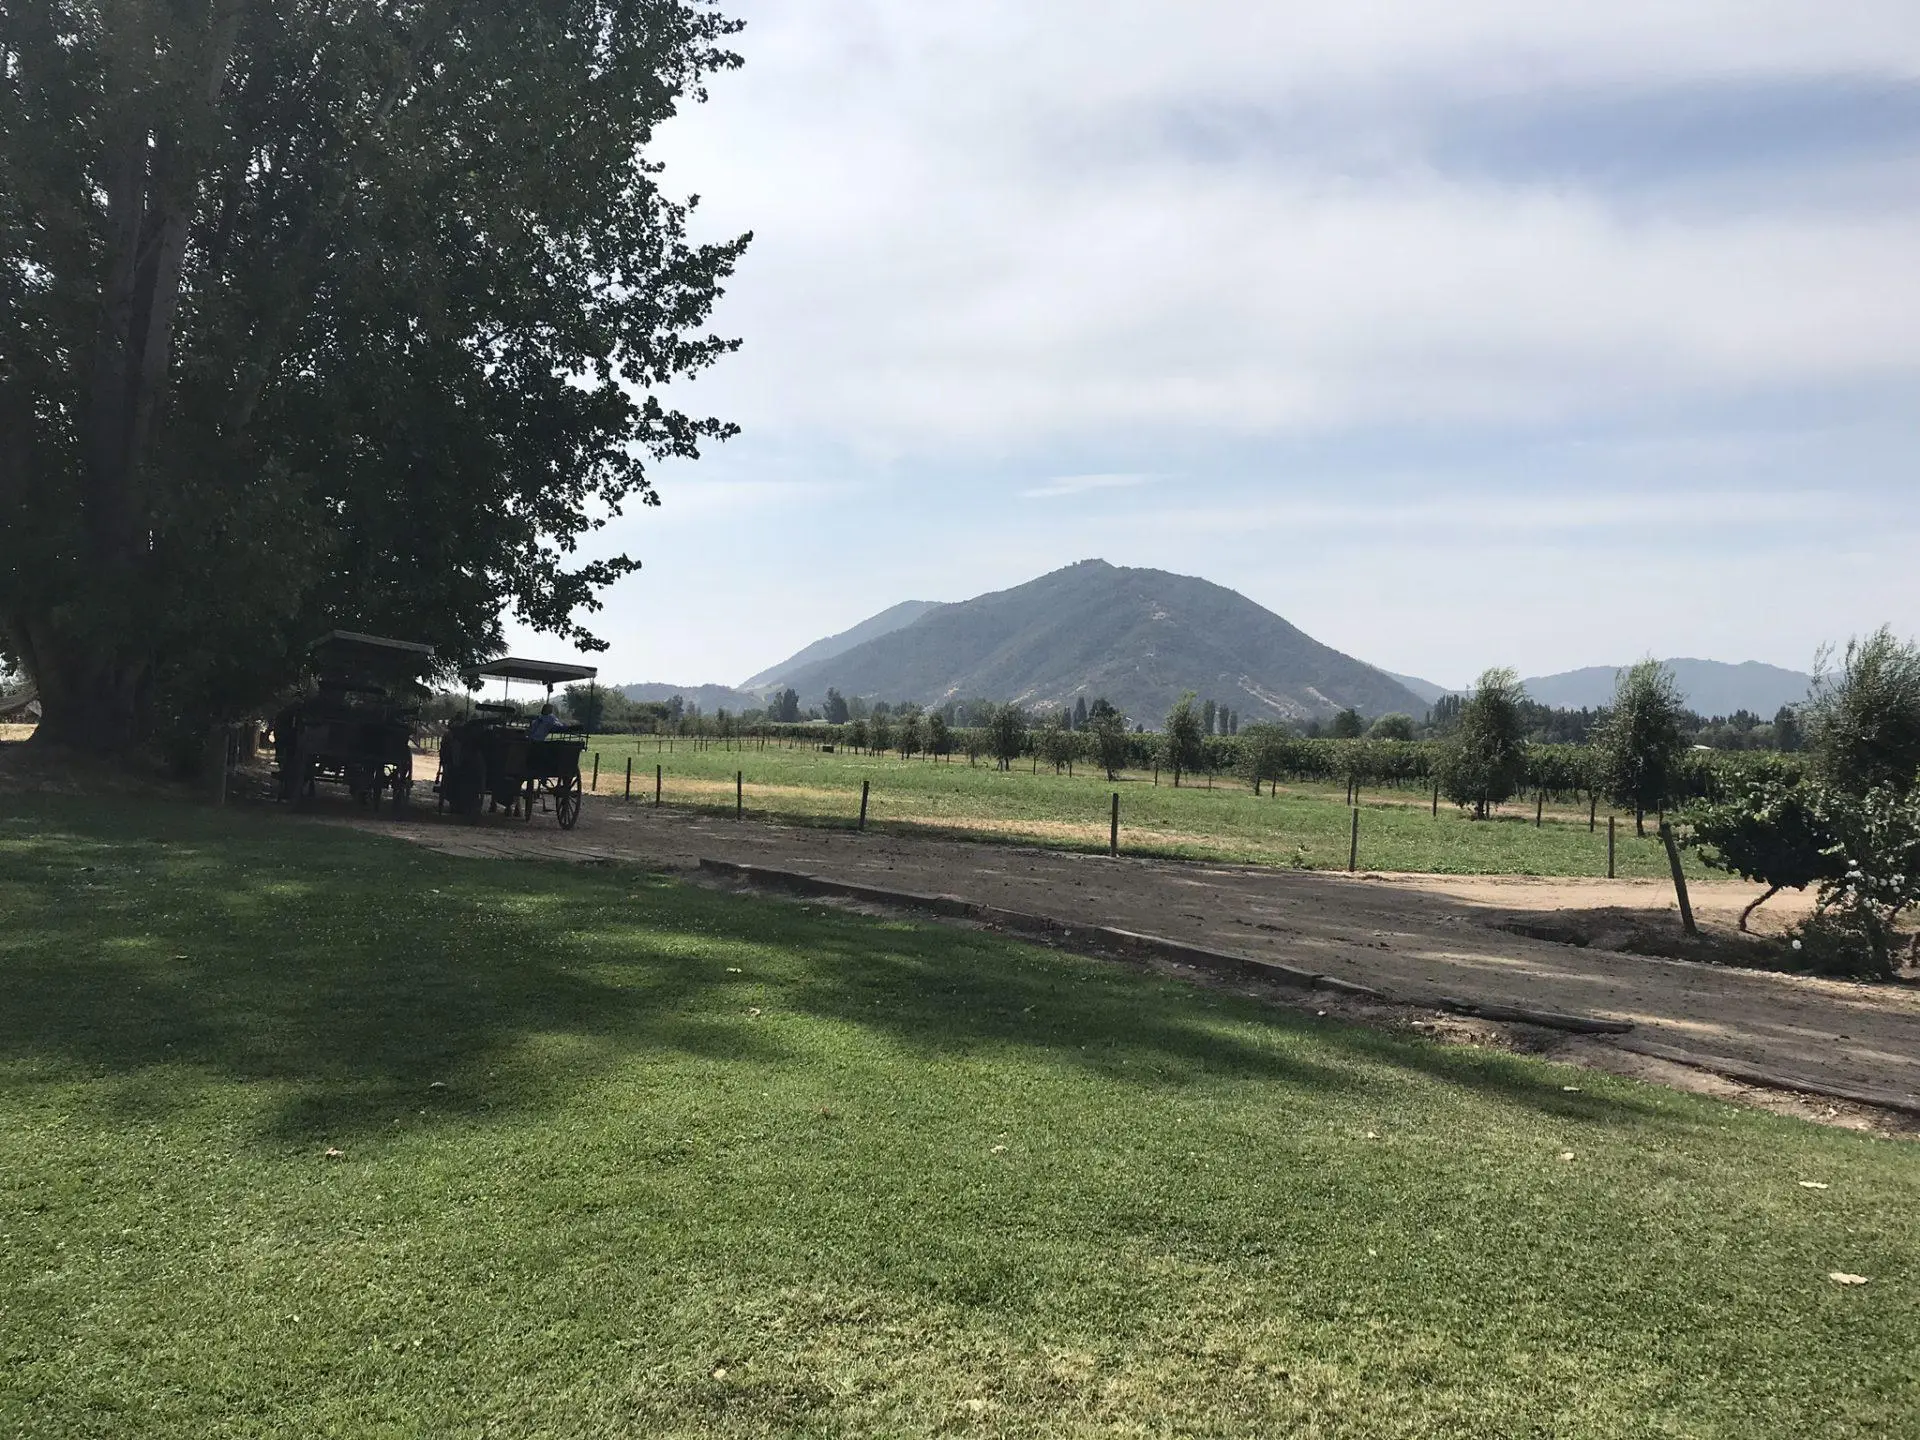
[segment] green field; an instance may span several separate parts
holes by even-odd
[[[870,782],[869,822],[876,826],[1029,841],[1065,848],[1103,850],[1107,847],[1112,793],[1121,793],[1122,847],[1130,853],[1320,869],[1346,868],[1352,820],[1340,786],[1282,786],[1278,796],[1255,796],[1246,782],[1224,775],[1174,787],[1168,774],[1130,773],[1114,784],[1084,766],[1072,777],[1022,761],[1008,773],[958,756],[949,763],[745,742],[745,748],[643,736],[606,736],[592,741],[588,757],[598,754],[600,794],[625,797],[627,761],[632,760],[635,803],[651,804],[656,764],[664,768],[663,803],[734,809],[736,772],[742,772],[747,812],[813,823],[852,823],[859,811],[861,782]],[[1383,789],[1362,794],[1359,864],[1362,869],[1463,874],[1606,875],[1606,816],[1590,834],[1586,812],[1550,806],[1537,829],[1532,805],[1515,803],[1489,822],[1475,822],[1444,802],[1435,818],[1422,791]],[[1630,817],[1618,829],[1616,873],[1624,877],[1665,877],[1669,866],[1658,838],[1634,836]],[[1686,860],[1692,873],[1709,875],[1691,852]]]
[[[278,815],[9,796],[0,857],[0,1433],[41,1437],[1181,1435],[1885,1436],[1917,1433],[1920,1150],[1536,1062],[1354,1029],[1125,969],[970,933],[702,891],[620,869],[455,859]]]

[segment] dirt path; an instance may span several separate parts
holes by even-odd
[[[944,893],[1075,923],[1109,925],[1291,965],[1371,986],[1409,1004],[1437,1006],[1442,996],[1630,1021],[1636,1028],[1619,1043],[1671,1049],[1829,1086],[1893,1093],[1920,1107],[1920,985],[1871,986],[1675,960],[1537,939],[1503,928],[1530,917],[1658,912],[1673,907],[1671,888],[1651,882],[1472,877],[1345,875],[1081,855],[898,835],[805,828],[636,807],[590,806],[575,832],[559,832],[550,817],[465,825],[435,818],[359,821],[456,854],[625,861],[657,870],[688,871],[706,856],[908,891]],[[1726,926],[1756,891],[1742,884],[1694,886],[1695,907]]]

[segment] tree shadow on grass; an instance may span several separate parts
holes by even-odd
[[[351,1135],[417,1109],[437,1081],[432,1116],[443,1118],[549,1107],[623,1055],[652,1050],[721,1058],[768,1058],[775,1049],[765,1036],[701,1012],[700,999],[725,968],[706,955],[674,947],[672,931],[627,946],[617,977],[590,943],[570,928],[570,906],[595,902],[594,879],[541,867],[441,861],[313,828],[162,806],[65,807],[24,836],[17,821],[0,829],[0,862],[13,880],[0,889],[0,1058],[28,1061],[34,1082],[115,1077],[121,1111],[150,1117],[191,1099],[204,1076],[287,1087],[269,1136],[302,1141]],[[540,1066],[521,1063],[523,1047],[536,1040],[561,1053]]]
[[[979,935],[733,898],[616,869],[452,858],[278,817],[104,801],[37,806],[30,799],[0,830],[0,1059],[27,1063],[14,1085],[106,1078],[120,1082],[94,1097],[129,1123],[193,1104],[206,1078],[282,1086],[264,1138],[302,1145],[369,1134],[427,1103],[429,1124],[554,1109],[625,1058],[646,1053],[771,1064],[795,1058],[771,1027],[753,1025],[732,987],[749,968],[772,989],[768,1007],[864,1027],[928,1057],[1031,1050],[1134,1084],[1173,1084],[1224,1073],[1323,1088],[1356,1084],[1354,1075],[1229,1032],[1193,1007],[1151,1002],[1134,977],[1094,961],[1052,955]]]

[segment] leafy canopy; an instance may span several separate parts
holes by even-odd
[[[1920,773],[1920,645],[1899,641],[1885,625],[1866,638],[1849,641],[1837,671],[1820,663],[1805,718],[1816,773],[1829,785],[1857,796],[1876,786],[1887,786],[1904,795]]]
[[[452,665],[500,648],[503,611],[585,649],[601,646],[577,617],[637,562],[624,555],[581,556],[582,542],[626,505],[653,503],[649,462],[695,455],[731,427],[669,409],[657,392],[734,348],[703,326],[746,238],[705,245],[688,238],[693,201],[668,196],[647,153],[656,128],[737,57],[723,47],[736,26],[699,0],[445,0],[337,7],[300,0],[38,0],[0,7],[0,525],[0,648],[34,675],[47,699],[47,738],[105,747],[246,712],[292,674],[304,643],[333,625],[429,640]]]
[[[1616,804],[1633,809],[1637,814],[1664,809],[1678,795],[1680,763],[1686,751],[1688,727],[1685,705],[1672,670],[1649,657],[1618,674],[1614,702],[1595,740],[1598,787]]]
[[[1491,806],[1505,800],[1516,792],[1526,777],[1527,749],[1522,713],[1525,692],[1514,669],[1490,668],[1480,676],[1470,695],[1463,701],[1439,761],[1438,778],[1449,799],[1458,805],[1472,805],[1476,818],[1486,818]]]

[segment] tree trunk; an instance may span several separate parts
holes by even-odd
[[[1776,884],[1771,886],[1762,894],[1743,909],[1738,922],[1738,929],[1744,933],[1748,931],[1748,924],[1751,914],[1769,899],[1780,891],[1782,887]]]
[[[1636,805],[1635,814],[1636,836],[1644,838],[1645,834],[1644,825],[1645,809]]]

